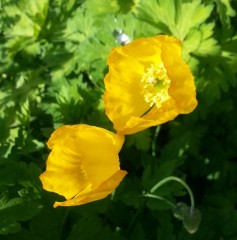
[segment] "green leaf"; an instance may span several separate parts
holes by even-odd
[[[136,1],[132,0],[112,0],[108,2],[107,0],[102,0],[99,2],[95,0],[90,0],[86,2],[86,5],[88,9],[91,12],[96,15],[99,15],[111,13],[120,13],[125,14],[131,11],[133,11],[136,6]]]
[[[220,18],[222,24],[226,27],[230,27],[231,25],[231,19],[229,18],[237,16],[236,15],[236,11],[232,8],[230,0],[216,0],[217,8]]]
[[[20,223],[16,222],[9,221],[5,219],[2,219],[2,221],[0,225],[0,235],[7,235],[11,233],[15,233],[20,231],[21,230],[21,226]]]
[[[99,240],[109,239],[120,240],[124,240],[124,238],[120,236],[119,232],[113,231],[109,228],[109,226],[104,225],[103,226],[101,220],[97,217],[93,217],[95,218],[86,219],[82,218],[75,224],[74,224],[71,232],[67,239],[68,240],[73,240],[77,238],[79,235],[81,240],[86,240],[95,238]]]
[[[214,26],[213,22],[208,24],[202,25],[199,29],[195,28],[190,31],[187,35],[183,43],[183,47],[182,52],[183,56],[186,61],[192,61],[192,56],[205,56],[203,57],[219,55],[221,53],[221,49],[216,40],[212,37],[214,30]]]
[[[127,135],[126,142],[126,146],[129,147],[133,145],[139,150],[148,151],[150,147],[151,141],[151,132],[148,128],[148,130],[139,132],[135,134],[128,136]]]
[[[176,240],[176,238],[174,232],[174,228],[172,222],[172,215],[169,213],[171,212],[163,211],[158,212],[154,212],[157,216],[158,223],[157,226],[157,239],[175,240]]]
[[[4,42],[3,49],[2,53],[3,59],[0,59],[7,65],[12,65],[11,60],[17,53],[26,47],[28,52],[33,50],[28,49],[30,45],[34,46],[34,43],[39,37],[43,27],[46,20],[48,9],[49,0],[44,0],[36,3],[32,0],[28,1],[24,0],[21,0],[16,3],[3,4],[4,20],[3,30]],[[39,52],[39,48],[35,46],[34,52]]]
[[[6,32],[6,36],[9,37],[27,36],[28,37],[37,37],[45,20],[47,15],[48,5],[48,0],[44,0],[40,2],[36,3],[32,0],[28,1],[24,0],[19,0],[16,4],[6,5],[4,8],[7,17],[19,19],[16,22],[15,27],[14,25]]]
[[[41,210],[42,206],[42,205],[36,202],[30,201],[24,201],[24,199],[19,197],[15,198],[9,199],[7,192],[2,192],[0,200],[0,234],[4,234],[4,235],[15,232],[20,231],[21,227],[19,223],[19,221],[25,221],[30,219],[34,216]]]
[[[211,4],[206,6],[202,4],[200,0],[192,1],[182,2],[182,0],[176,0],[175,3],[172,1],[155,0],[149,1],[142,0],[144,1],[140,1],[138,8],[138,17],[148,22],[167,34],[171,33],[178,38],[183,41],[190,30],[195,27],[195,28],[202,24],[209,17],[213,7]],[[169,11],[166,10],[169,9]],[[189,11],[186,10],[189,9]],[[186,20],[189,19],[189,21]]]
[[[146,237],[143,229],[141,225],[141,223],[138,223],[134,228],[134,229],[131,234],[130,237],[131,240],[134,239],[138,240],[142,240],[146,239]]]

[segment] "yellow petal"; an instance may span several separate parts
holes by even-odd
[[[119,184],[125,176],[127,173],[126,171],[120,170],[116,172],[111,176],[111,177],[102,183],[98,187],[98,188],[88,192],[84,193],[80,193],[72,199],[62,202],[55,202],[54,207],[63,206],[74,206],[83,204],[102,199],[106,197],[114,191],[114,190]]]
[[[126,124],[124,128],[119,130],[118,132],[122,134],[133,134],[137,132],[141,131],[150,127],[159,125],[166,122],[174,119],[178,114],[176,110],[174,109],[169,110],[171,111],[166,111],[162,112],[161,109],[153,108],[148,114],[142,118],[135,117],[131,117],[127,123]]]
[[[52,150],[47,160],[46,170],[40,177],[44,189],[50,191],[57,193],[63,196],[67,199],[71,199],[79,194],[84,194],[98,188],[101,184],[109,179],[116,172],[120,171],[120,167],[118,153],[120,150],[124,141],[124,136],[116,134],[104,129],[83,124],[79,124],[70,126],[66,125],[59,128],[52,134],[48,142],[48,145]]]
[[[120,56],[118,56],[121,55],[125,57],[126,58],[128,57],[133,59],[139,62],[144,64],[145,63],[153,62],[155,58],[158,63],[160,61],[161,49],[159,44],[155,38],[141,38],[139,39],[134,41],[125,45],[125,46],[112,49],[112,50],[109,57],[107,62],[110,67],[110,64],[115,64],[116,66],[116,62],[120,64]],[[118,55],[115,54],[116,51],[116,53],[120,54]]]
[[[194,110],[197,104],[194,81],[192,74],[188,67],[181,57],[181,44],[179,40],[173,37],[161,35],[149,38],[142,38],[134,41],[122,47],[112,50],[108,59],[109,71],[104,80],[105,84],[105,91],[104,98],[106,114],[113,123],[115,128],[119,134],[132,134],[145,129],[149,127],[158,125],[174,119],[178,115],[182,113],[188,113]]]
[[[168,76],[172,79],[170,88],[169,93],[175,101],[180,113],[189,113],[193,111],[197,105],[196,95],[194,82],[194,78],[187,64],[182,60],[181,55],[181,46],[180,42],[176,39],[171,37],[167,38],[163,36],[158,39],[163,42],[161,46],[162,50],[162,60],[167,70]]]
[[[68,199],[74,197],[80,191],[86,187],[90,183],[88,177],[84,169],[82,164],[83,158],[80,152],[76,151],[75,148],[78,142],[75,139],[75,143],[72,143],[67,135],[67,132],[65,132],[65,140],[58,145],[54,145],[52,150],[47,160],[46,172],[40,175],[40,180],[42,181],[43,187],[45,190],[58,193]]]
[[[141,86],[142,85],[138,84],[142,74],[144,66],[143,66],[137,61],[127,56],[122,55],[119,51],[114,50],[109,58],[108,62],[111,62],[110,72],[105,77],[104,82],[105,80],[106,91],[104,97],[106,113],[111,120],[115,124],[115,129],[119,128],[125,124],[133,114],[140,115],[150,106],[144,100],[141,96]],[[116,59],[120,59],[121,61],[116,62]],[[132,90],[133,94],[130,94]]]
[[[70,136],[69,135],[73,134],[74,130],[71,126],[65,125],[64,125],[60,127],[55,131],[53,132],[50,138],[47,143],[48,148],[51,149],[53,148],[53,146],[59,143],[65,139],[65,135],[66,135]]]
[[[104,181],[114,173],[120,169],[120,165],[119,160],[118,153],[124,141],[124,136],[115,134],[107,130],[95,127],[88,127],[83,130],[83,134],[80,135],[80,150],[82,153],[84,158],[83,163],[85,170],[90,181],[93,185],[93,188],[98,186],[102,182]],[[99,156],[99,161],[97,160]]]

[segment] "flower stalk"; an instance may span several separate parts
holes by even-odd
[[[169,176],[171,177],[168,177],[162,180],[155,185],[150,191],[151,195],[153,193],[160,187],[166,183],[170,181],[175,181],[180,183],[185,187],[189,194],[190,198],[191,206],[190,211],[194,211],[193,210],[195,206],[195,204],[194,197],[192,191],[189,186],[188,186],[186,182],[179,178],[174,176]]]

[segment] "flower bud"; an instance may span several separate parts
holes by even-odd
[[[201,219],[201,215],[199,211],[198,210],[188,206],[187,204],[181,202],[177,204],[173,211],[174,216],[178,219],[182,221],[183,221],[183,225],[187,232],[188,232],[191,234],[195,233],[198,229]]]

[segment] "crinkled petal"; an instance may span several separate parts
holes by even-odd
[[[106,90],[104,96],[106,114],[114,124],[114,128],[121,134],[132,134],[145,129],[149,127],[158,125],[174,119],[179,113],[188,113],[194,110],[197,104],[194,81],[192,74],[187,65],[181,58],[181,43],[177,38],[163,35],[153,37],[138,39],[122,47],[112,50],[108,60],[109,72],[105,78],[105,86]],[[154,104],[151,110],[151,104],[148,99],[153,96],[148,94],[156,94],[147,92],[151,83],[159,80],[151,75],[146,73],[151,70],[151,66],[164,66],[167,78],[170,82],[167,91],[167,97],[158,104]],[[146,76],[145,80],[148,85],[144,85],[143,76]]]
[[[53,132],[49,139],[47,143],[48,148],[51,149],[52,149],[54,145],[60,144],[60,142],[61,142],[65,139],[65,135],[70,136],[71,134],[72,136],[75,131],[73,127],[69,125],[64,125],[60,127]]]
[[[74,206],[83,204],[102,199],[106,197],[114,191],[114,190],[119,184],[125,176],[127,173],[126,171],[120,170],[116,172],[115,172],[111,177],[99,185],[98,188],[88,192],[84,193],[80,193],[72,199],[62,202],[55,202],[54,207],[63,206]]]
[[[121,134],[133,134],[137,132],[141,131],[150,127],[159,125],[166,122],[174,119],[179,113],[178,113],[176,108],[170,108],[169,110],[167,109],[164,111],[162,108],[158,109],[155,107],[154,108],[150,110],[148,114],[141,118],[135,117],[131,117],[123,129],[119,129],[119,131],[117,131]]]
[[[120,59],[113,58],[113,52],[117,52],[121,55],[123,55],[126,59],[127,57],[132,58],[139,62],[143,64],[154,62],[154,58],[158,64],[161,60],[161,49],[159,43],[155,38],[141,38],[139,39],[134,41],[125,45],[125,46],[113,49],[108,59],[108,64],[114,64],[118,63],[117,60],[121,61],[120,60]]]
[[[85,126],[80,136],[80,150],[84,156],[83,165],[88,177],[94,188],[96,187],[107,179],[113,174],[120,169],[120,166],[118,154],[124,141],[124,136],[115,134],[107,130],[101,128]]]
[[[111,54],[108,62],[110,62],[110,68],[109,72],[105,77],[104,81],[105,81],[106,90],[104,96],[105,107],[107,115],[114,124],[114,128],[118,129],[124,125],[128,120],[132,116],[137,115],[139,116],[143,114],[149,106],[142,97],[141,85],[139,84],[144,68],[136,59],[132,59],[128,56],[125,56],[118,51],[114,50]]]
[[[182,60],[181,55],[181,45],[180,41],[174,38],[170,37],[161,36],[156,38],[163,43],[161,45],[162,52],[161,57],[162,55],[162,60],[167,70],[168,75],[171,80],[171,85],[169,89],[169,93],[171,97],[175,100],[177,108],[179,109],[179,113],[190,113],[196,108],[197,104],[195,87],[194,82],[194,78],[187,64]]]
[[[43,187],[45,190],[58,193],[58,194],[62,195],[67,199],[74,197],[79,192],[86,187],[89,183],[87,175],[84,170],[82,164],[82,157],[80,153],[75,152],[72,154],[71,148],[68,154],[65,150],[71,146],[60,145],[58,146],[54,146],[47,160],[46,170],[40,177],[41,182],[42,180]]]
[[[70,126],[66,125],[59,128],[53,133],[48,142],[49,147],[52,149],[47,161],[46,171],[40,176],[44,189],[50,191],[58,193],[68,199],[72,198],[89,187],[90,186],[91,189],[96,187],[106,180],[117,171],[120,169],[119,162],[118,153],[120,150],[124,141],[124,136],[116,134],[104,129],[82,124]]]

